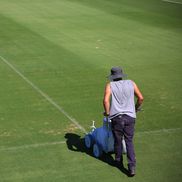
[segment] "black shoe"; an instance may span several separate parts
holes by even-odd
[[[129,169],[129,176],[131,177],[135,176],[135,169],[136,168],[132,167],[130,168]]]
[[[114,163],[116,167],[122,169],[120,168],[124,168],[123,162],[115,160]]]

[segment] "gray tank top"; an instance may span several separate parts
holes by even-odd
[[[132,81],[130,80],[122,80],[118,81],[110,82],[111,92],[111,100],[110,113],[110,117],[111,119],[120,114],[125,114],[130,116],[134,118],[136,118],[135,106],[134,95],[134,86]]]

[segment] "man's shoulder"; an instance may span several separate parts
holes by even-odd
[[[129,86],[134,87],[135,83],[133,80],[128,80],[130,79],[126,80],[125,79],[125,84]]]
[[[108,88],[110,88],[111,84],[110,82],[107,82],[105,85],[106,90]]]
[[[133,81],[129,79],[125,80],[122,81],[128,83],[133,83]]]

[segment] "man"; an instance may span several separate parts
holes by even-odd
[[[133,143],[134,129],[136,114],[136,112],[140,110],[142,103],[144,98],[143,98],[142,94],[137,86],[133,81],[129,80],[123,80],[123,78],[127,75],[125,75],[120,67],[113,67],[111,70],[111,74],[109,78],[111,82],[106,84],[103,102],[104,108],[105,110],[104,115],[109,117],[112,121],[112,128],[114,139],[114,144],[115,160],[116,164],[120,164],[121,166],[123,165],[122,150],[122,139],[123,135],[126,143],[127,154],[128,168],[129,173],[130,177],[135,175],[135,170],[136,162],[134,148]],[[136,104],[134,98],[136,95],[137,99]]]

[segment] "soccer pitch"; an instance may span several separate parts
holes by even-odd
[[[149,0],[33,0],[0,0],[0,130],[0,182],[39,182],[43,181],[66,182],[101,182],[121,181],[130,182],[180,182],[182,178],[182,107],[182,70],[182,0],[171,1]],[[111,165],[112,155],[104,155],[101,159],[97,159],[92,156],[91,151],[86,150],[83,144],[84,133],[90,131],[91,121],[95,119],[97,128],[102,125],[102,115],[103,109],[102,102],[104,88],[111,66],[121,66],[130,79],[134,80],[140,88],[145,98],[143,109],[138,115],[136,124],[135,143],[137,162],[136,177],[130,178],[124,173]]]

